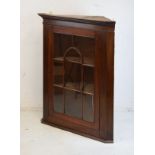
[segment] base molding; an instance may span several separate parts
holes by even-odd
[[[42,118],[41,120],[41,124],[42,123],[46,125],[49,125],[63,130],[68,131],[72,133],[78,134],[78,135],[86,137],[92,139],[105,143],[113,143],[113,140],[108,140],[102,139],[98,137],[92,136],[85,133],[82,133],[72,129],[58,125],[53,123],[49,122],[46,120]]]

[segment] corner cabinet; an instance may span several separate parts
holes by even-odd
[[[115,22],[101,16],[65,16],[45,14],[40,13],[39,16],[43,17],[43,114],[42,123],[50,125],[88,137],[104,142],[113,142],[113,87],[114,65],[114,32]]]

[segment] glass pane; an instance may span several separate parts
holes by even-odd
[[[67,61],[65,63],[65,87],[67,87],[71,89],[79,90],[83,89],[80,87],[82,87],[81,78],[81,65],[75,63],[71,63]]]
[[[72,36],[70,35],[66,35],[62,34],[54,33],[54,58],[60,57],[64,57],[64,53],[66,49],[70,47],[72,44]]]
[[[94,69],[90,67],[84,67],[84,92],[88,93],[93,94],[94,90]]]
[[[77,48],[80,52],[83,57],[84,65],[91,66],[93,67],[94,65],[94,58],[95,46],[95,42],[94,38],[91,38],[80,36],[69,35],[63,34],[54,33],[54,59],[57,59],[61,61],[63,60],[65,52],[68,48],[73,47]],[[73,57],[70,57],[71,60],[80,62],[79,57],[74,57],[74,54]],[[75,54],[75,51],[72,53]]]
[[[94,103],[93,99],[94,91],[94,62],[95,44],[95,40],[96,39],[82,36],[67,35],[65,34],[54,33],[54,86],[56,86],[54,90],[54,110],[58,112],[63,112],[67,115],[78,118],[82,119],[86,121],[93,122],[94,120],[94,112],[93,114],[94,107],[93,103]]]
[[[82,62],[82,58],[79,56],[81,56],[81,52],[76,48],[74,47],[72,47],[68,49],[67,52],[66,57],[65,55],[65,60],[69,62],[81,64]]]
[[[72,91],[70,91],[66,90],[65,93],[65,113],[68,115],[79,118],[82,118],[82,97],[81,93],[76,92]]]
[[[94,109],[93,100],[93,96],[89,95],[83,95],[83,119],[90,122],[93,122],[94,118],[93,109]]]
[[[83,58],[84,60],[84,64],[91,66],[94,66],[94,59],[95,43],[94,38],[83,37],[79,36],[75,36],[75,44],[77,48],[81,51],[82,51]]]
[[[61,85],[63,85],[63,64],[62,63],[54,62],[54,84]]]
[[[63,113],[64,111],[63,98],[63,89],[62,88],[54,87],[54,111],[57,112]]]

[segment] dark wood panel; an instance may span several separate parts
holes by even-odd
[[[94,38],[95,32],[91,31],[86,29],[86,30],[78,28],[78,29],[73,27],[69,27],[59,26],[53,26],[53,31],[56,33],[66,34],[71,35],[82,36],[86,37],[90,37]]]
[[[64,16],[66,15],[54,15],[42,13],[39,13],[39,15],[45,19],[53,20],[68,21],[74,22],[87,23],[96,25],[109,26],[113,26],[115,25],[115,21],[113,21],[103,16],[84,16],[70,15],[66,16],[68,15]]]
[[[113,121],[114,117],[113,119],[114,108],[113,104],[114,100],[114,33],[112,32],[107,32],[106,47],[106,51],[107,69],[106,67],[107,71],[107,139],[113,140],[113,126],[114,122]]]
[[[48,25],[44,25],[43,28],[43,119],[46,120],[49,114],[49,110],[48,105],[49,107],[49,102],[48,97],[49,99],[48,82],[48,58],[49,58],[48,54],[47,50],[48,52],[48,36],[49,32],[48,34],[50,27]]]
[[[43,22],[43,24],[49,25],[62,26],[68,27],[81,28],[86,30],[105,31],[114,31],[114,26],[102,26],[89,24],[79,23],[72,22],[68,21],[64,21],[54,20],[45,19]]]
[[[114,34],[111,32],[105,32],[98,34],[98,40],[99,50],[97,51],[100,51],[99,55],[100,55],[99,59],[100,63],[100,74],[99,78],[100,84],[100,136],[106,140],[114,141],[113,140],[113,84],[114,76],[113,78],[114,72],[114,52],[113,54],[114,48]]]
[[[105,139],[107,128],[107,108],[106,93],[107,81],[106,83],[107,78],[106,73],[106,50],[105,52],[106,44],[106,32],[101,32],[103,33],[96,33],[96,41],[97,39],[96,52],[97,65],[98,73],[97,78],[99,85],[99,105],[100,113],[99,117],[100,121],[100,136],[104,139]]]
[[[74,130],[76,130],[82,133],[90,134],[90,135],[94,136],[99,137],[99,134],[98,129],[91,128],[80,125],[76,123],[71,123],[70,120],[69,120],[65,122],[64,121],[60,119],[56,119],[56,117],[49,117],[47,121],[53,123],[53,124],[57,124],[57,126],[67,128]]]

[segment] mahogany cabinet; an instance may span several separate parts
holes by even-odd
[[[50,125],[88,137],[104,142],[113,142],[113,101],[114,57],[114,34],[115,22],[102,16],[69,16],[53,15],[40,13],[39,16],[43,17],[43,114],[42,123]]]

